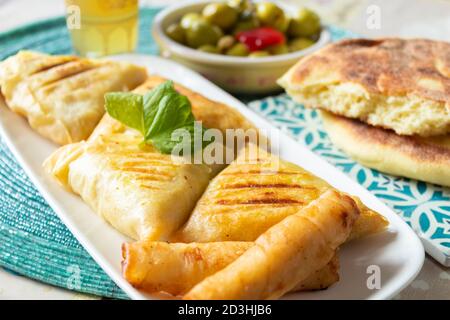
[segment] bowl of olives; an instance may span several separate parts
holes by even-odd
[[[184,2],[167,8],[158,14],[152,28],[152,34],[159,46],[161,55],[181,63],[203,75],[227,91],[238,94],[264,94],[271,93],[281,90],[275,81],[302,57],[320,48],[330,41],[330,34],[316,13],[305,7],[293,7],[268,1],[233,0],[223,1],[209,1]]]

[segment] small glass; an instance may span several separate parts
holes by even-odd
[[[96,57],[134,51],[137,45],[138,31],[138,0],[65,0],[67,12],[67,26],[70,32],[74,49],[80,55],[88,57]]]

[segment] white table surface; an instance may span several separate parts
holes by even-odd
[[[299,4],[303,3],[319,11],[325,21],[339,25],[365,36],[372,37],[391,36],[414,37],[425,37],[447,41],[450,41],[450,0],[307,0],[282,0],[292,4]],[[0,0],[0,32],[34,21],[64,14],[64,0]],[[54,287],[16,275],[10,273],[0,268],[0,299],[97,299],[93,297]],[[450,268],[443,267],[427,256],[421,272],[412,284],[398,295],[395,299],[450,299]],[[370,5],[378,7],[380,11],[380,26],[375,29],[367,27],[367,11]],[[177,0],[141,0],[140,5],[159,5],[173,3]]]

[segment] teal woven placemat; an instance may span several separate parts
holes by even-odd
[[[82,292],[106,297],[123,299],[128,298],[90,257],[39,194],[4,144],[0,141],[0,266],[19,274],[54,285]],[[450,238],[450,189],[381,174],[377,171],[364,168],[350,160],[331,144],[321,126],[320,120],[314,111],[306,110],[301,106],[294,103],[285,94],[277,97],[271,97],[250,103],[251,109],[262,114],[277,126],[295,137],[317,153],[340,168],[383,200],[400,214],[421,236],[434,244],[444,258],[449,256]],[[25,26],[0,35],[0,60],[22,49],[36,50],[54,54],[65,54],[73,52],[63,16]],[[150,27],[154,16],[160,10],[147,8],[140,11],[140,33],[138,52],[152,54],[157,53],[157,48],[150,34]],[[330,27],[333,40],[354,36],[342,29]]]

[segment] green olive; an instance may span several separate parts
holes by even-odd
[[[292,37],[310,37],[316,34],[320,31],[321,27],[320,19],[318,15],[314,12],[306,8],[301,8],[291,20],[289,24],[288,30],[288,35]]]
[[[231,28],[235,24],[238,19],[238,11],[224,3],[210,3],[203,9],[202,14],[205,19],[212,24],[214,24],[225,30]]]
[[[280,31],[284,33],[286,32],[289,26],[290,22],[290,18],[285,15],[284,14],[284,18],[280,19],[273,27]]]
[[[186,42],[186,36],[185,31],[181,26],[180,24],[176,23],[170,25],[169,26],[166,30],[166,33],[168,37],[177,42],[183,44]]]
[[[256,10],[257,18],[261,21],[262,25],[272,27],[277,29],[282,32],[286,31],[289,25],[289,20],[282,9],[275,4],[271,2],[261,2],[256,4]]]
[[[243,20],[238,22],[235,26],[233,30],[233,34],[236,34],[240,32],[249,30],[257,28],[260,26],[259,21],[255,18],[250,18],[252,19]]]
[[[249,56],[250,57],[254,57],[256,58],[261,57],[265,57],[270,56],[270,53],[266,51],[262,50],[260,51],[255,51],[250,53]]]
[[[220,49],[219,51],[218,47],[211,45],[203,45],[196,49],[203,52],[216,54],[220,54]]]
[[[301,50],[305,49],[309,47],[315,43],[314,41],[308,38],[297,38],[292,40],[291,40],[288,45],[289,51],[292,52]]]
[[[289,52],[288,46],[287,45],[283,43],[284,44],[274,45],[266,48],[266,49],[270,54],[275,55],[285,54]]]
[[[217,46],[220,51],[225,51],[232,47],[235,43],[236,41],[234,37],[230,35],[226,35],[226,36],[221,37],[218,42]]]
[[[257,17],[255,11],[256,10],[243,10],[239,15],[239,21],[245,21],[253,19],[257,19]]]
[[[222,36],[223,34],[220,28],[214,25],[212,25],[205,21],[195,21],[186,31],[186,40],[188,45],[193,48],[197,48],[204,45],[216,45],[218,41]]]
[[[226,51],[226,55],[237,56],[247,56],[249,53],[249,51],[246,45],[242,43],[236,43],[236,44]]]
[[[186,29],[190,28],[193,24],[193,23],[204,20],[204,18],[198,13],[191,12],[184,15],[181,20],[180,23],[183,28]]]
[[[252,2],[248,0],[228,0],[227,3],[229,6],[235,9],[239,12],[243,12],[247,10],[253,10],[254,6]]]

